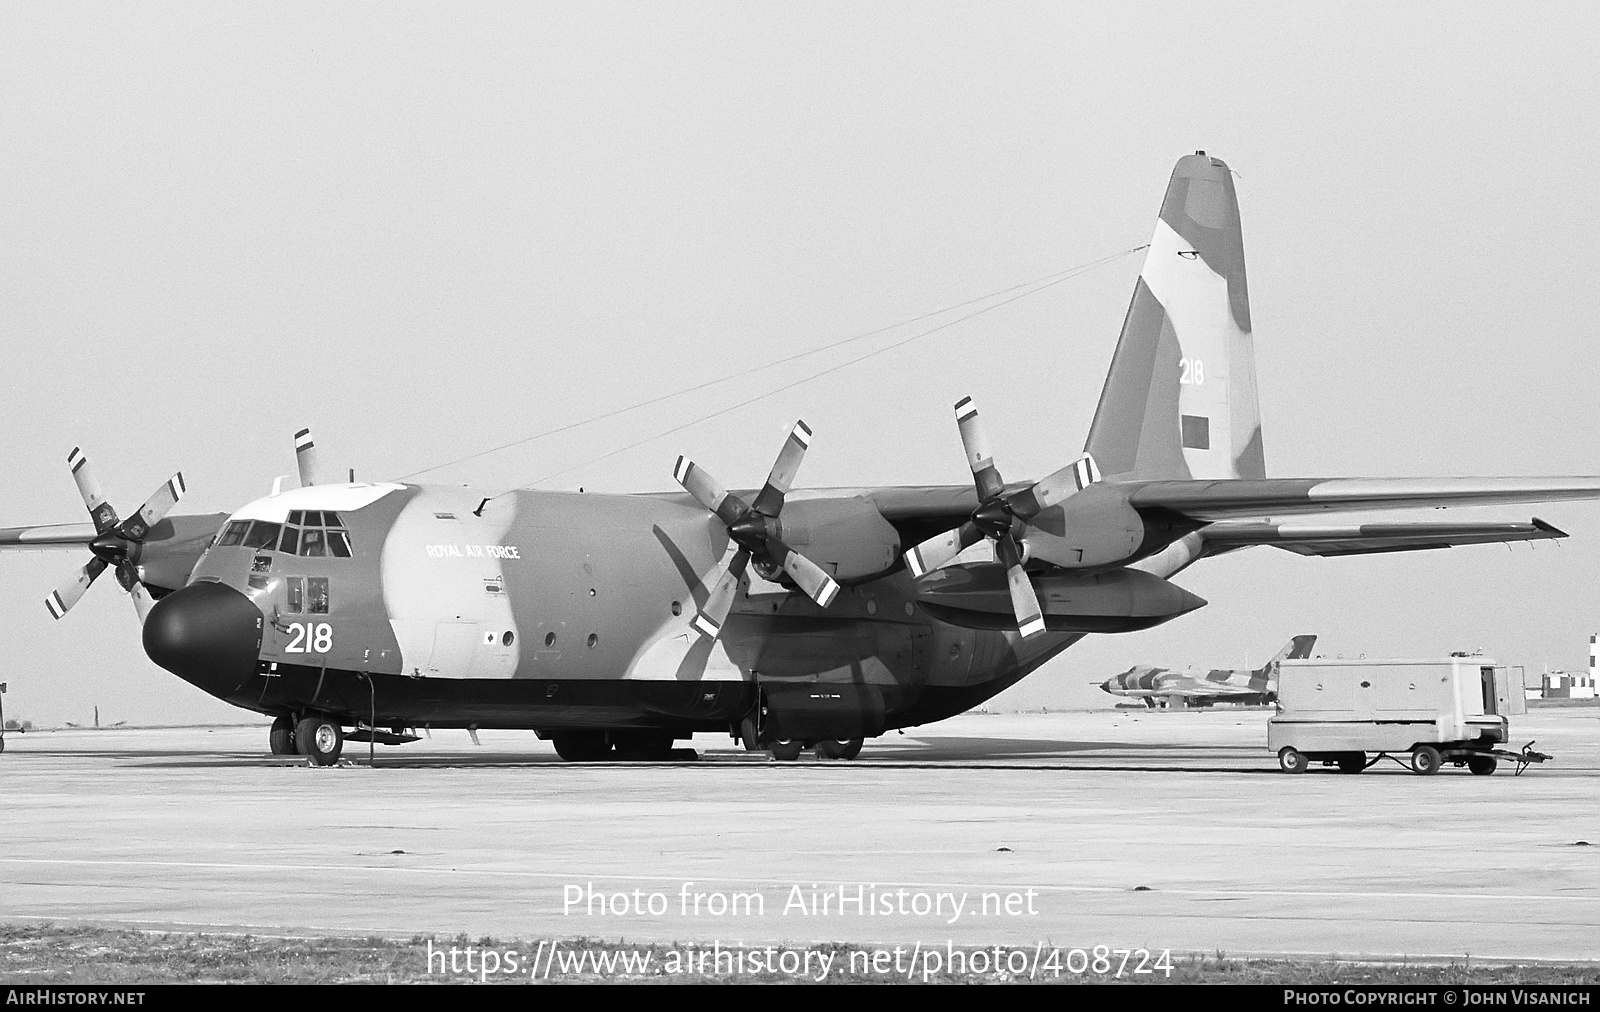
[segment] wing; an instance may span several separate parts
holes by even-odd
[[[1392,522],[1354,525],[1327,525],[1246,521],[1221,521],[1210,524],[1200,531],[1211,555],[1253,545],[1268,545],[1306,556],[1334,556],[1439,549],[1464,545],[1560,539],[1569,535],[1536,517],[1529,523],[1414,523]]]
[[[63,524],[22,527],[0,528],[0,550],[39,550],[64,547],[76,547],[86,545],[95,539],[97,533],[93,524]]]
[[[1137,510],[1164,509],[1198,522],[1325,512],[1486,505],[1592,499],[1600,498],[1600,476],[1564,477],[1492,478],[1378,478],[1163,480],[1124,483],[1131,505]]]

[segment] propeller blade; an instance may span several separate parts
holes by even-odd
[[[983,539],[983,535],[973,523],[969,522],[956,529],[942,533],[915,546],[903,555],[914,579],[919,577],[948,563],[964,550]]]
[[[726,524],[732,525],[744,512],[744,504],[737,497],[733,496],[706,470],[684,456],[680,456],[674,468],[674,477],[686,491],[705,507],[714,513]]]
[[[144,503],[136,514],[117,527],[118,536],[134,542],[142,541],[148,534],[150,529],[165,516],[186,492],[186,486],[182,473],[178,471],[153,494]]]
[[[1000,494],[1003,488],[1003,480],[995,467],[989,443],[979,419],[977,408],[970,397],[965,397],[955,405],[955,412],[961,437],[973,475],[980,503],[987,501]]]
[[[299,478],[302,488],[317,484],[318,468],[318,454],[309,428],[304,428],[295,433],[296,454]]]
[[[94,523],[97,534],[104,534],[116,528],[120,521],[116,510],[106,501],[89,465],[87,456],[76,446],[69,455],[68,463],[85,505]]]
[[[1102,475],[1092,456],[1085,454],[1076,461],[1044,478],[1023,492],[1009,498],[1013,514],[1026,521],[1041,512],[1064,501],[1072,495],[1101,480]]]
[[[135,582],[129,592],[142,627],[154,603],[142,583]]]
[[[998,539],[996,546],[999,559],[1007,568],[1008,585],[1020,634],[1026,638],[1045,631],[1045,623],[1035,591],[1022,565],[1016,544],[1010,536]]]
[[[733,604],[742,578],[750,558],[749,550],[739,549],[708,595],[706,602],[693,622],[693,627],[705,637],[715,640],[719,635]]]
[[[767,517],[776,517],[781,509],[811,440],[812,432],[803,420],[797,420],[773,467],[766,484],[758,495],[752,508],[755,512]]]
[[[803,592],[821,607],[828,608],[840,590],[839,584],[821,567],[775,538],[768,537],[766,544],[769,558],[781,561],[781,566]]]
[[[107,568],[107,563],[97,557],[91,557],[90,561],[73,575],[71,579],[61,584],[46,597],[45,602],[47,609],[55,620],[59,620],[76,604],[96,578]]]

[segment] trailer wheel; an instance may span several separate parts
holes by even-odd
[[[1472,757],[1467,760],[1468,767],[1472,774],[1483,776],[1492,775],[1497,769],[1497,759],[1492,756],[1485,756],[1481,757]]]
[[[1417,748],[1412,754],[1411,764],[1414,771],[1422,775],[1432,775],[1438,772],[1442,762],[1440,754],[1437,750],[1429,746],[1424,745]]]
[[[1360,773],[1366,768],[1367,762],[1366,752],[1348,752],[1340,754],[1337,760],[1337,766],[1341,772],[1349,774]]]
[[[1281,769],[1287,773],[1302,773],[1307,770],[1309,763],[1307,756],[1291,746],[1287,746],[1279,751],[1278,756]]]

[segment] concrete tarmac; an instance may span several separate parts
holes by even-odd
[[[0,766],[0,919],[269,934],[598,938],[706,944],[843,942],[871,944],[1146,948],[1173,952],[1600,960],[1600,707],[1566,707],[1511,718],[1516,745],[1533,738],[1555,760],[1515,778],[1507,766],[1487,778],[1450,767],[1429,778],[1387,762],[1355,776],[1322,769],[1286,776],[1266,749],[1265,711],[972,714],[869,743],[857,761],[780,763],[744,753],[723,736],[698,737],[699,763],[566,764],[530,733],[442,731],[415,745],[377,748],[378,767],[366,767],[366,745],[346,744],[347,765],[319,769],[266,756],[266,727],[8,733]]]

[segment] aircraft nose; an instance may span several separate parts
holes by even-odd
[[[235,692],[254,674],[262,636],[263,616],[254,603],[241,592],[217,582],[201,582],[182,588],[156,601],[143,625],[143,643],[148,656],[160,666],[209,693],[224,698]]]

